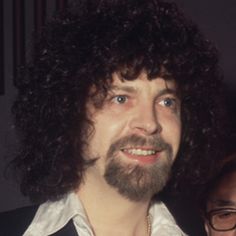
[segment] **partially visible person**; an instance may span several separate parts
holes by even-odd
[[[227,158],[219,172],[213,180],[209,183],[204,195],[202,199],[204,211],[205,228],[208,236],[236,236],[236,152],[228,158]]]

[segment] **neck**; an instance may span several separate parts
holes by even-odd
[[[103,184],[95,184],[87,178],[86,180],[80,187],[77,192],[78,197],[79,197],[83,204],[88,217],[90,223],[96,236],[118,235],[129,236],[141,236],[148,235],[147,228],[148,230],[148,222],[147,218],[150,199],[140,202],[134,202],[124,197],[117,192],[117,190],[111,187],[105,182],[105,180]]]

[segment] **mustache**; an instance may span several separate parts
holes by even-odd
[[[171,145],[166,142],[158,135],[146,138],[141,136],[135,135],[129,135],[131,136],[126,136],[122,138],[111,144],[111,145],[108,151],[108,156],[110,156],[116,151],[126,147],[145,146],[150,146],[158,150],[166,150],[169,152],[167,153],[172,153],[172,149]]]

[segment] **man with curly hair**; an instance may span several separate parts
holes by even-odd
[[[1,231],[5,235],[22,235],[26,236],[41,235],[99,235],[145,236],[184,235],[163,203],[159,199],[160,193],[166,184],[182,190],[193,184],[202,183],[213,162],[221,155],[218,140],[221,131],[219,114],[221,78],[218,67],[217,52],[210,42],[203,37],[196,25],[184,17],[175,4],[158,0],[79,0],[72,8],[56,16],[45,26],[39,39],[35,39],[35,43],[32,59],[20,73],[16,81],[18,94],[13,106],[15,121],[21,139],[22,147],[14,161],[15,166],[21,179],[21,192],[40,206],[20,209],[0,215]]]

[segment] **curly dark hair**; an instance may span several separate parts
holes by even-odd
[[[46,200],[54,200],[79,186],[82,180],[84,171],[87,164],[81,155],[81,151],[86,142],[83,134],[85,126],[92,124],[86,116],[85,105],[88,99],[91,86],[95,86],[105,95],[114,72],[121,72],[125,79],[131,80],[136,78],[142,71],[146,71],[149,79],[161,76],[167,79],[174,78],[179,87],[182,98],[182,121],[183,127],[181,147],[174,165],[170,185],[179,187],[203,182],[218,156],[222,156],[219,141],[221,136],[220,107],[220,100],[222,78],[218,65],[218,56],[215,48],[200,32],[197,26],[185,17],[178,9],[176,4],[157,0],[78,0],[76,4],[71,8],[54,16],[44,27],[40,36],[35,41],[32,58],[20,72],[16,82],[18,93],[12,109],[17,129],[21,139],[22,146],[14,161],[21,177],[21,189],[24,195],[29,196],[31,200],[42,202]],[[163,74],[163,68],[168,72]]]

